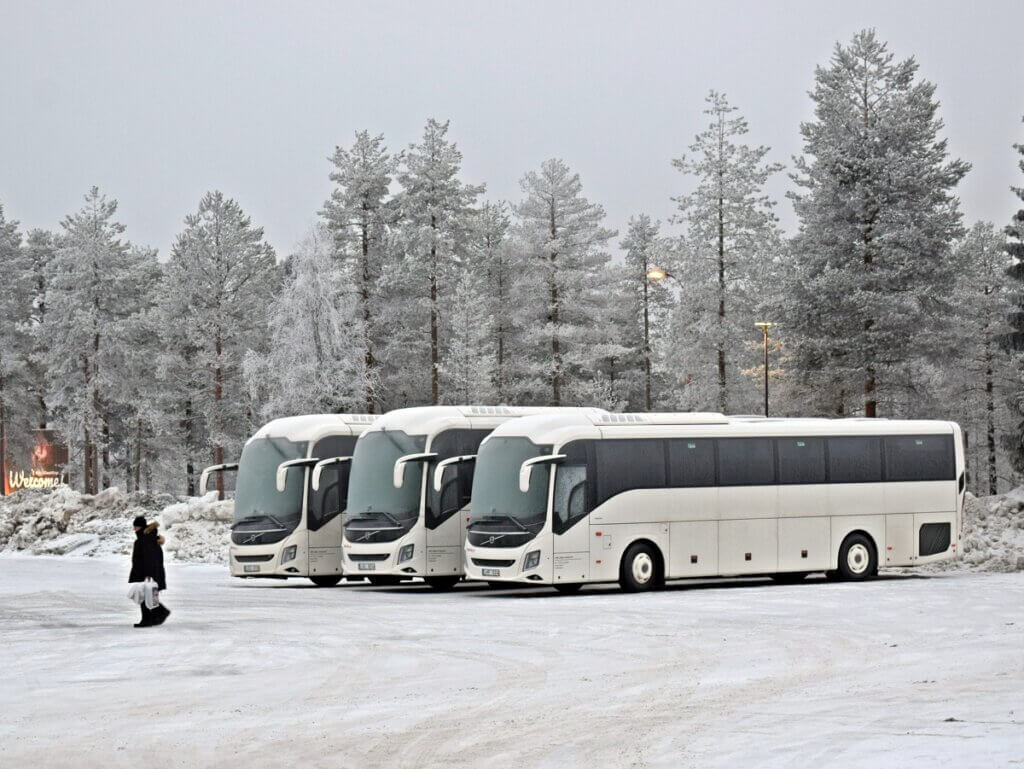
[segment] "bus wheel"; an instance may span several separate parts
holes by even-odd
[[[859,532],[850,535],[844,540],[839,552],[838,569],[842,578],[846,580],[863,580],[869,578],[877,570],[877,555],[873,544],[869,538]]]
[[[808,576],[809,572],[786,572],[772,575],[772,579],[778,582],[785,583],[793,583],[801,581]]]
[[[438,590],[451,590],[459,581],[459,576],[447,576],[445,577],[431,577],[425,578],[425,582],[432,588]]]
[[[557,591],[564,594],[570,594],[578,592],[582,586],[582,583],[557,583],[553,585]]]
[[[320,576],[313,576],[309,578],[317,587],[335,587],[341,580],[343,575],[324,575]]]
[[[620,571],[620,584],[623,589],[630,592],[636,592],[650,590],[658,584],[657,566],[658,560],[653,548],[649,545],[644,543],[636,543],[629,548],[624,555]]]

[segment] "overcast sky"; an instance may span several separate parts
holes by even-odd
[[[834,44],[871,25],[899,58],[916,56],[922,76],[936,83],[951,152],[974,165],[959,190],[967,223],[982,217],[1004,226],[1018,205],[1008,186],[1024,184],[1011,143],[1024,141],[1023,1],[979,2],[470,2],[32,2],[0,0],[0,205],[24,227],[56,228],[93,184],[118,200],[127,238],[167,252],[187,213],[194,211],[204,191],[216,188],[237,199],[282,255],[291,252],[330,192],[328,156],[337,144],[350,144],[356,129],[382,133],[393,150],[417,140],[428,117],[451,120],[450,136],[464,153],[464,180],[487,183],[487,198],[519,200],[519,177],[556,155],[580,173],[587,197],[602,204],[621,235],[630,216],[642,211],[666,221],[686,181],[671,165],[705,123],[703,98],[710,87],[722,90],[750,121],[750,141],[771,146],[771,159],[788,165],[800,149],[799,122],[810,117],[814,65],[827,63]],[[784,226],[795,227],[784,173],[772,185]]]

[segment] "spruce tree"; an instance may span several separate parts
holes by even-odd
[[[183,390],[182,413],[167,416],[170,421],[183,421],[195,446],[212,447],[208,458],[217,465],[237,455],[258,420],[253,403],[248,398],[242,374],[243,360],[250,349],[265,354],[268,334],[268,313],[281,282],[273,249],[264,241],[262,228],[254,226],[237,202],[216,191],[203,195],[196,213],[185,217],[185,229],[178,235],[166,266],[161,295],[162,336],[165,347],[179,359],[171,367],[194,389]],[[194,489],[195,456],[185,455],[186,487]],[[218,473],[218,494],[223,495],[223,478]]]
[[[418,323],[422,320],[429,331],[427,340],[430,404],[441,403],[441,371],[447,342],[442,337],[445,320],[443,316],[450,296],[459,280],[459,272],[470,248],[473,206],[485,186],[464,184],[459,177],[463,157],[455,144],[447,138],[449,123],[429,119],[426,124],[420,143],[411,145],[405,157],[405,166],[398,178],[401,185],[402,246],[405,256],[401,269],[405,276],[407,288],[411,286],[418,305],[426,310],[423,316],[415,312],[410,313],[412,323],[405,325],[409,334],[416,335]]]
[[[359,131],[350,149],[337,147],[331,159],[334,168],[329,178],[337,185],[321,211],[334,236],[336,253],[343,266],[352,276],[358,304],[359,326],[353,329],[361,339],[364,360],[360,376],[363,394],[363,408],[370,414],[380,409],[379,347],[386,344],[390,330],[382,327],[381,277],[386,268],[389,251],[387,247],[388,227],[394,215],[393,207],[390,203],[389,186],[396,172],[400,158],[388,153],[382,135],[372,136],[366,131]]]
[[[676,198],[679,210],[673,221],[687,227],[676,254],[677,275],[681,277],[684,297],[679,306],[686,315],[690,333],[680,338],[680,357],[708,361],[697,369],[698,378],[705,379],[705,372],[713,369],[717,385],[716,402],[718,411],[727,412],[738,400],[729,390],[741,383],[740,369],[751,362],[743,357],[743,344],[755,332],[752,308],[765,287],[758,283],[760,262],[772,258],[779,238],[773,200],[762,191],[769,178],[783,166],[765,161],[770,148],[742,143],[749,130],[747,123],[722,93],[712,90],[706,98],[710,123],[689,148],[690,154],[672,162],[679,171],[695,178],[696,186],[691,193]]]
[[[527,173],[519,183],[526,197],[517,207],[518,235],[528,268],[517,279],[513,301],[517,311],[517,323],[522,328],[523,351],[519,358],[519,399],[528,403],[558,406],[585,402],[591,391],[595,362],[588,347],[587,335],[593,333],[602,297],[600,281],[609,257],[604,249],[615,232],[602,227],[605,209],[583,197],[581,180],[561,159],[549,159],[542,163],[540,170]]]
[[[950,245],[962,232],[955,187],[970,167],[964,161],[949,159],[933,84],[917,78],[918,66],[912,57],[898,62],[871,29],[857,33],[848,46],[836,45],[830,64],[815,71],[814,119],[801,125],[805,154],[796,160],[795,180],[800,190],[792,196],[801,227],[792,247],[799,263],[789,272],[793,278],[785,321],[806,391],[825,395],[833,405],[817,408],[843,414],[859,395],[858,411],[871,418],[879,413],[879,402],[895,407],[918,360],[940,354],[948,309],[945,300],[954,282]]]
[[[1012,286],[1013,310],[1009,316],[1010,332],[1004,339],[1004,345],[1011,350],[1014,373],[1013,381],[1018,384],[1010,391],[1008,403],[1014,426],[1003,439],[1013,469],[1019,476],[1024,475],[1024,390],[1019,383],[1024,381],[1024,206],[1013,215],[1005,230],[1007,240],[1005,248],[1012,262],[1007,272]],[[1024,143],[1013,144],[1020,157],[1017,165],[1024,173]],[[1024,186],[1013,186],[1011,191],[1024,202]]]

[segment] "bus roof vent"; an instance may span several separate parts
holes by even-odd
[[[654,412],[640,414],[626,413],[597,415],[594,419],[594,425],[645,424],[649,425],[728,424],[728,419],[720,413],[690,412],[658,413]]]
[[[515,411],[511,408],[506,406],[471,406],[463,408],[463,412],[470,416],[511,416],[515,415]]]
[[[599,425],[628,424],[642,424],[648,422],[646,415],[641,414],[619,413],[596,414],[593,418],[594,424]]]
[[[353,424],[371,424],[377,419],[379,415],[367,414],[348,414],[343,417],[345,422]]]

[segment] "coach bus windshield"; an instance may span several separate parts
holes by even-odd
[[[282,437],[256,438],[248,442],[243,449],[239,463],[234,510],[235,531],[280,529],[293,530],[298,524],[301,517],[305,472],[301,469],[288,471],[284,493],[279,493],[276,487],[276,474],[278,466],[283,462],[306,457],[308,442],[295,442]]]
[[[425,463],[421,461],[408,462],[405,466],[403,486],[395,488],[393,478],[395,463],[402,456],[424,452],[426,436],[411,436],[402,431],[390,430],[374,430],[363,434],[356,443],[350,476],[346,520],[346,536],[352,541],[384,541],[395,538],[409,529],[419,516],[423,472]]]
[[[520,469],[524,461],[550,453],[550,446],[539,446],[525,437],[509,437],[493,436],[482,443],[477,457],[471,504],[471,530],[481,534],[502,531],[529,533],[532,537],[542,527],[546,517],[550,464],[543,463],[533,466],[528,491],[524,494],[519,487]],[[515,536],[510,536],[508,544],[520,544]]]

